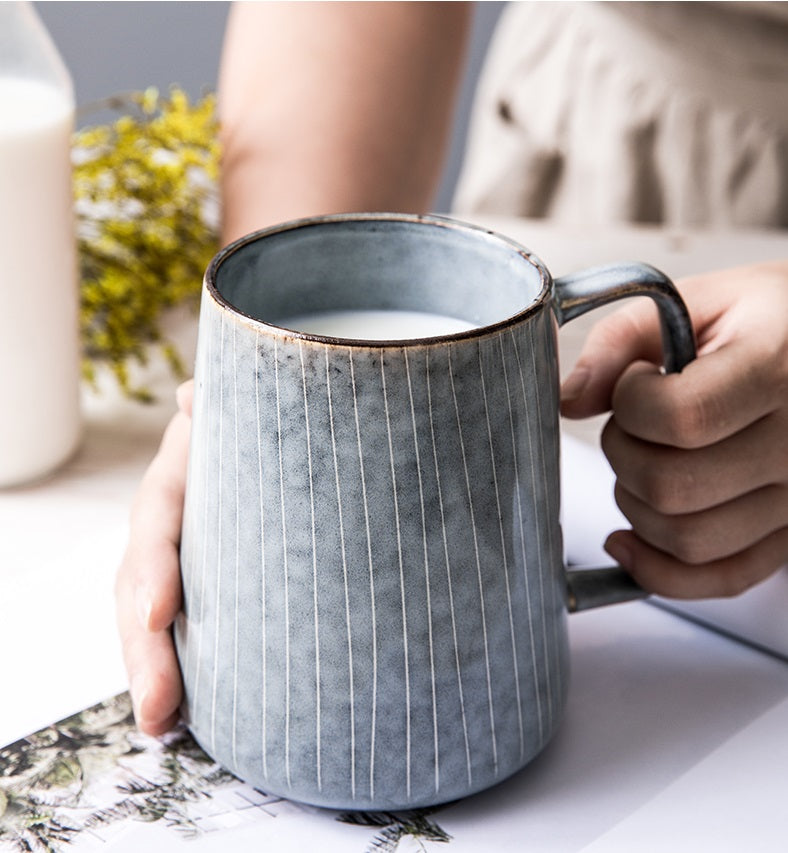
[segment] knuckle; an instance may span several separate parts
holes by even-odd
[[[724,598],[734,598],[740,595],[756,585],[760,578],[760,576],[751,571],[741,570],[739,571],[732,571],[721,574],[717,588],[715,591],[715,597]]]
[[[694,396],[685,400],[666,417],[665,428],[669,443],[676,447],[684,449],[696,449],[704,446],[724,428],[730,417],[718,398],[705,398],[701,396]]]
[[[695,565],[709,562],[717,556],[718,541],[709,526],[702,523],[698,523],[694,515],[677,515],[673,516],[653,511],[644,512],[638,505],[639,501],[635,499],[617,483],[614,493],[617,505],[632,526],[633,530],[642,540],[686,565]]]
[[[784,528],[769,535],[736,557],[736,576],[733,580],[733,590],[732,595],[738,595],[750,589],[760,583],[783,565],[788,557],[788,528]]]
[[[711,561],[719,556],[714,538],[709,536],[704,530],[699,528],[692,517],[683,516],[673,519],[667,534],[667,550],[683,563],[692,566],[702,565]]]
[[[652,445],[641,448],[627,448],[627,441],[612,417],[601,434],[601,447],[620,482],[625,488],[658,513],[669,516],[692,512],[702,505],[703,468],[687,454],[693,452],[682,448]]]
[[[646,503],[657,512],[669,516],[675,516],[687,512],[691,509],[692,497],[697,486],[695,475],[691,471],[665,463],[652,465],[641,472],[640,481],[640,490]]]

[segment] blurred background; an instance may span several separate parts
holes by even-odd
[[[34,4],[69,68],[74,82],[77,106],[83,108],[110,95],[154,85],[161,89],[177,83],[193,98],[208,90],[215,90],[225,22],[230,4],[225,2],[176,2],[38,2]],[[491,34],[504,2],[480,2],[475,4],[474,24],[465,75],[457,111],[452,145],[434,210],[448,211],[462,157],[464,140],[475,84]],[[107,120],[106,115],[94,114],[80,116],[81,125]]]

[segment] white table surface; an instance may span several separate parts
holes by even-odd
[[[559,734],[545,752],[515,778],[492,790],[440,811],[439,822],[452,836],[451,851],[498,849],[543,851],[786,850],[788,834],[788,663],[642,602],[571,616],[570,625],[573,670],[567,714]],[[0,647],[3,661],[0,685],[0,743],[6,743],[126,688],[114,622],[113,581],[127,535],[127,516],[132,495],[172,410],[173,382],[154,372],[149,378],[162,399],[151,408],[120,400],[114,394],[86,395],[84,440],[79,454],[53,477],[36,485],[0,492]],[[625,258],[646,260],[675,275],[765,258],[788,257],[788,239],[770,234],[667,234],[646,229],[575,233],[525,221],[492,220],[488,222],[539,252],[558,275],[589,263]],[[561,342],[570,358],[577,345],[576,338]]]

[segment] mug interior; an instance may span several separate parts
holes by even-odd
[[[541,263],[520,246],[492,232],[443,219],[395,215],[347,215],[304,220],[253,234],[227,247],[208,268],[207,282],[219,300],[252,319],[275,325],[294,315],[353,310],[396,310],[426,312],[461,319],[477,327],[496,325],[531,309],[549,288],[549,276]]]

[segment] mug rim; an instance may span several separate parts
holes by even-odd
[[[436,344],[474,339],[503,331],[517,324],[543,309],[552,291],[552,277],[541,258],[518,242],[490,228],[437,214],[418,214],[387,212],[360,212],[315,215],[286,221],[253,231],[234,240],[218,251],[210,261],[203,278],[205,289],[221,309],[252,324],[254,328],[286,335],[298,339],[322,344],[369,348],[400,347]],[[259,240],[273,235],[324,224],[354,222],[387,222],[421,224],[456,230],[498,243],[512,250],[538,271],[542,283],[539,292],[523,309],[494,322],[453,333],[411,338],[371,339],[324,335],[292,329],[253,316],[240,309],[222,295],[215,283],[222,263],[244,247]]]

